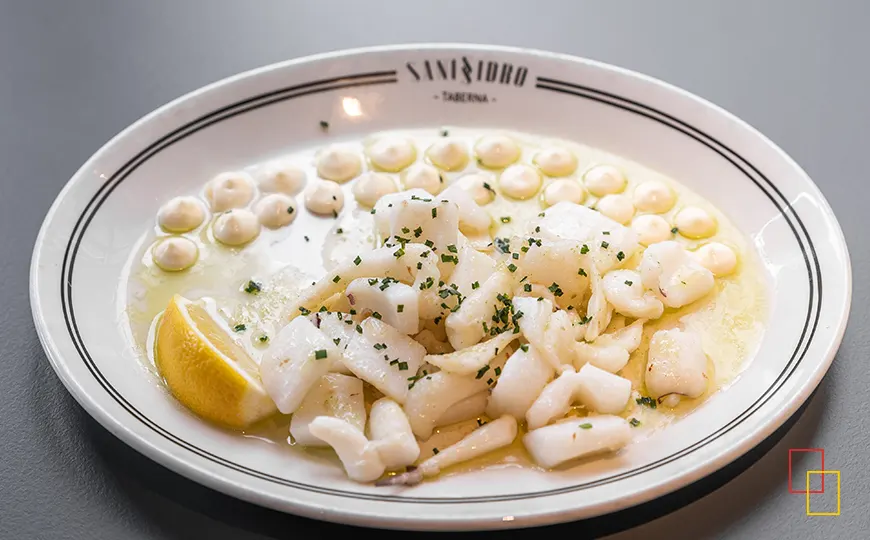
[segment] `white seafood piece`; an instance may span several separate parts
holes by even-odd
[[[520,250],[515,244],[521,244],[529,249],[518,261],[516,275],[529,278],[522,283],[540,284],[546,287],[552,287],[551,292],[559,295],[555,300],[560,306],[579,305],[583,302],[588,285],[587,271],[580,272],[581,267],[590,266],[587,258],[580,253],[582,246],[574,241],[566,240],[549,240],[541,241],[541,246],[517,237],[512,243],[512,249]]]
[[[350,314],[346,313],[326,312],[318,312],[309,315],[309,320],[329,338],[332,340],[341,354],[331,361],[330,372],[345,374],[346,375],[351,373],[344,363],[344,351],[355,334],[355,327],[356,323]]]
[[[680,396],[695,398],[700,396],[706,391],[708,382],[707,369],[707,357],[704,352],[699,337],[694,333],[677,329],[661,330],[655,333],[650,340],[647,365],[644,372],[646,388],[650,396],[670,406],[675,406],[679,401]]]
[[[632,436],[629,423],[621,417],[609,415],[597,415],[580,418],[574,418],[555,424],[530,431],[523,437],[523,444],[538,465],[545,468],[551,468],[574,459],[599,453],[618,450],[630,442]]]
[[[458,255],[459,261],[452,273],[450,275],[450,283],[455,284],[458,291],[464,296],[469,296],[495,272],[497,263],[493,258],[476,250],[470,245],[465,245],[459,251]]]
[[[554,370],[562,366],[562,361],[554,352],[547,349],[547,331],[553,310],[553,304],[547,299],[540,300],[530,297],[514,297],[512,301],[515,313],[522,312],[522,316],[517,320],[521,333],[537,351],[539,355],[547,361]]]
[[[365,430],[366,418],[366,412],[363,391],[363,383],[359,379],[336,373],[329,373],[322,376],[320,380],[308,393],[300,406],[292,416],[290,426],[290,434],[292,439],[298,445],[315,447],[328,446],[324,441],[310,434],[309,425],[314,419],[320,416],[327,416],[343,419],[361,431]]]
[[[404,172],[403,179],[403,185],[406,190],[421,189],[432,195],[439,193],[444,186],[444,182],[443,178],[437,169],[431,165],[423,163],[419,163],[411,166]]]
[[[531,221],[527,233],[530,237],[570,240],[580,244],[582,249],[595,263],[599,271],[603,273],[631,258],[640,247],[636,233],[631,229],[587,207],[566,201],[558,203],[547,209],[542,217]]]
[[[151,252],[154,263],[164,271],[173,272],[181,271],[191,267],[196,263],[199,253],[196,243],[188,238],[180,236],[173,236],[162,239],[159,239],[152,247]]]
[[[215,239],[224,244],[230,246],[239,246],[248,243],[258,236],[260,232],[260,224],[256,215],[247,209],[236,208],[222,213],[218,215],[213,224],[212,228]]]
[[[250,175],[244,172],[226,172],[218,175],[207,183],[204,190],[205,198],[213,212],[221,212],[235,208],[240,208],[248,205],[254,197],[254,182]]]
[[[497,419],[482,425],[458,442],[442,450],[437,454],[429,458],[420,464],[419,468],[424,476],[434,476],[447,467],[470,460],[511,444],[517,437],[517,421],[511,416],[505,415]]]
[[[306,290],[295,302],[289,311],[291,319],[306,311],[316,311],[331,297],[343,291],[350,282],[358,278],[374,276],[388,277],[410,285],[416,290],[434,295],[440,276],[434,255],[428,246],[414,243],[400,248],[393,246],[382,247],[359,255],[356,259],[345,262],[329,272],[314,285]],[[420,302],[422,313],[426,294],[421,294]]]
[[[494,188],[495,182],[492,174],[480,172],[465,175],[458,179],[454,184],[467,192],[480,207],[490,203],[494,200],[496,193]]]
[[[387,245],[396,245],[408,241],[422,244],[427,241],[431,242],[438,253],[447,253],[447,246],[457,244],[458,238],[459,209],[455,204],[451,204],[441,197],[431,195],[420,188],[383,196],[375,206],[375,222],[380,236]]]
[[[525,416],[528,428],[532,430],[545,426],[552,421],[565,416],[570,410],[575,398],[580,379],[572,367],[565,367],[560,375],[554,380],[546,385],[527,411]]]
[[[588,363],[611,373],[616,373],[625,367],[632,352],[640,346],[643,335],[643,324],[647,321],[639,319],[633,323],[612,333],[600,335],[594,343],[578,342],[575,346],[575,366],[579,369]]]
[[[553,367],[538,354],[535,347],[528,345],[516,350],[507,360],[496,385],[492,391],[486,411],[489,416],[494,418],[506,414],[520,419],[525,418],[526,413],[541,392],[554,375]]]
[[[602,332],[606,329],[610,322],[612,315],[612,306],[608,303],[602,278],[601,278],[597,269],[594,267],[590,269],[590,280],[592,293],[587,306],[585,332],[585,340],[589,342],[595,341]]]
[[[464,142],[457,140],[447,138],[438,140],[427,149],[426,155],[432,164],[441,169],[449,171],[461,170],[468,164],[469,158],[468,148]]]
[[[196,197],[188,196],[182,196],[173,198],[164,204],[159,210],[157,216],[158,224],[165,230],[171,232],[181,233],[190,231],[200,226],[205,219],[205,210],[202,205]]]
[[[418,307],[418,290],[400,282],[385,281],[374,278],[357,278],[348,285],[345,294],[350,305],[359,313],[370,311],[392,327],[407,335],[417,334],[419,330]]]
[[[492,224],[492,220],[489,214],[475,201],[474,197],[457,184],[459,183],[453,183],[439,194],[439,200],[446,200],[452,202],[458,206],[459,210],[459,221],[460,229],[464,234],[472,235],[487,234]]]
[[[488,391],[482,391],[458,402],[448,408],[436,422],[436,427],[446,426],[480,417],[486,410],[490,395]]]
[[[333,448],[341,461],[347,474],[350,479],[361,483],[372,482],[385,473],[385,466],[381,459],[377,445],[369,441],[361,430],[342,419],[326,416],[321,416],[314,419],[309,425],[309,429],[312,435],[317,437],[324,441]]]
[[[376,172],[370,172],[362,175],[355,182],[352,189],[355,198],[360,205],[367,208],[372,208],[380,198],[388,194],[395,193],[398,189],[395,182],[391,176],[387,174]]]
[[[714,277],[711,271],[703,266],[676,241],[666,241],[650,245],[644,253],[639,269],[643,284],[646,288],[658,293],[661,301],[667,307],[678,308],[694,302],[709,293],[714,288]]]
[[[489,333],[483,328],[485,322],[491,327],[494,323],[490,320],[494,312],[505,304],[499,297],[510,292],[512,288],[513,279],[510,274],[503,271],[496,271],[474,291],[464,299],[458,310],[449,314],[446,319],[445,323],[448,340],[456,351],[476,344]]]
[[[413,337],[416,341],[425,347],[428,354],[445,354],[453,351],[453,349],[448,342],[441,340],[430,328],[425,328]]]
[[[260,375],[265,389],[281,413],[290,414],[298,409],[306,395],[324,375],[328,373],[334,358],[339,357],[340,353],[333,341],[317,328],[307,318],[296,318],[278,332],[270,347],[265,352],[259,366]]]
[[[574,327],[574,321],[567,311],[563,310],[557,310],[551,314],[544,332],[544,347],[548,354],[554,357],[553,362],[557,362],[561,365],[572,364],[575,358],[576,334]]]
[[[519,337],[519,333],[505,332],[488,340],[455,351],[447,354],[431,355],[425,355],[424,361],[445,371],[458,375],[468,375],[483,374],[487,372],[489,365],[499,353],[504,351],[509,344]]]
[[[372,442],[376,445],[377,450],[384,465],[387,470],[395,470],[413,464],[419,456],[420,450],[404,411],[399,404],[388,398],[381,398],[373,403],[370,411],[369,430]]]
[[[266,195],[255,204],[254,209],[259,221],[262,225],[271,229],[276,229],[288,225],[295,220],[297,213],[295,200],[292,197],[282,193],[273,193]]]
[[[500,355],[490,363],[490,369],[482,377],[470,376],[462,376],[443,371],[421,377],[413,383],[403,407],[407,415],[415,435],[422,440],[428,439],[438,422],[452,406],[480,392],[488,390],[493,382],[497,381],[496,368],[500,371],[503,367],[505,355]]]
[[[575,396],[587,409],[603,414],[619,414],[624,410],[631,396],[631,381],[587,363],[577,373],[576,379]]]
[[[416,160],[416,149],[413,143],[409,140],[405,138],[392,136],[386,136],[380,138],[368,147],[367,152],[372,164],[379,169],[391,172],[398,172],[405,168]]]
[[[478,162],[485,167],[494,168],[503,168],[515,162],[519,159],[521,152],[519,145],[511,138],[505,135],[501,135],[496,134],[482,137],[475,144],[474,149]]]
[[[380,320],[370,317],[359,324],[362,333],[357,332],[344,351],[344,363],[354,375],[373,386],[385,395],[400,403],[405,403],[408,396],[408,378],[413,376],[422,364],[426,351],[423,346]]]
[[[315,158],[317,171],[319,176],[327,180],[335,182],[343,183],[355,177],[361,172],[362,166],[362,159],[356,151],[337,145],[333,145],[325,148],[318,152]]]
[[[611,304],[616,312],[632,318],[655,319],[661,317],[664,307],[662,303],[654,293],[645,290],[639,273],[634,270],[611,270],[603,277],[602,284],[607,302]]]

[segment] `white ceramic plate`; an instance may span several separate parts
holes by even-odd
[[[528,50],[466,45],[409,45],[340,52],[290,61],[239,75],[198,90],[151,113],[111,140],[74,175],[50,209],[35,245],[31,275],[32,310],[39,336],[54,368],[72,394],[107,429],[139,451],[175,471],[215,489],[258,504],[314,518],[370,526],[417,529],[473,529],[530,526],[595,516],[648,501],[700,478],[729,463],[773,432],[805,401],[828,369],[843,335],[850,306],[851,267],[843,235],[828,204],[807,175],[774,144],[736,117],[678,88],[629,71],[578,58]],[[235,436],[209,426],[182,409],[142,368],[119,320],[126,292],[120,280],[134,245],[149,227],[160,204],[171,196],[198,191],[204,180],[223,170],[244,166],[292,149],[384,130],[444,125],[509,129],[570,139],[632,159],[678,180],[716,204],[751,240],[761,257],[771,288],[770,322],[756,357],[735,383],[684,420],[613,457],[555,473],[510,469],[454,476],[405,490],[358,485],[345,479],[339,467],[277,446]],[[359,110],[346,111],[347,97],[358,100]],[[318,125],[324,118],[332,125],[325,135]]]

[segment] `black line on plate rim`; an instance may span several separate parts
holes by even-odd
[[[170,433],[146,417],[128,402],[105,378],[96,366],[79,334],[72,305],[72,280],[74,260],[84,233],[100,206],[122,180],[157,152],[198,131],[223,120],[270,104],[306,95],[361,84],[349,84],[318,89],[294,95],[280,96],[291,91],[339,81],[346,81],[372,76],[395,75],[395,70],[340,77],[307,83],[259,95],[214,111],[171,132],[146,148],[123,166],[97,191],[83,211],[74,228],[65,252],[62,270],[61,297],[63,312],[74,346],[97,381],[125,410],[168,440],[206,459],[254,477],[299,489],[331,495],[371,500],[416,503],[450,503],[489,502],[550,496],[590,488],[620,480],[666,464],[716,439],[732,428],[713,434],[689,447],[656,462],[621,474],[587,483],[543,492],[471,498],[411,498],[394,495],[378,495],[323,488],[288,480],[250,469],[205,451]],[[804,244],[783,209],[760,184],[739,165],[703,140],[663,120],[614,103],[558,88],[539,85],[536,87],[588,98],[645,116],[680,131],[717,152],[745,174],[765,193],[783,214],[794,232],[799,244]],[[733,154],[754,171],[785,200],[779,190],[759,171],[738,154],[718,141],[687,124],[664,113],[625,98],[583,87],[581,89],[634,105],[659,114],[704,136]],[[106,188],[115,182],[98,203],[79,231],[82,220]],[[813,282],[806,251],[802,249],[810,276],[810,308],[813,300]],[[812,242],[797,213],[785,202],[798,221],[811,246]],[[574,87],[578,86],[540,77],[539,80]],[[388,81],[370,81],[366,84],[382,84],[398,82],[393,79]],[[735,426],[744,420],[739,417],[731,421]],[[814,248],[812,249],[817,271],[819,267]],[[67,264],[72,246],[72,263]],[[814,326],[807,347],[816,331]],[[805,336],[806,326],[797,347]],[[743,413],[750,415],[754,412],[748,409]],[[74,242],[75,236],[80,233],[79,238]],[[796,351],[789,363],[793,362]]]

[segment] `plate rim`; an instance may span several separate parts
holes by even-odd
[[[731,121],[739,123],[769,149],[778,153],[812,190],[831,226],[838,234],[838,247],[842,249],[845,265],[844,300],[837,315],[837,327],[832,339],[811,375],[775,416],[722,452],[713,460],[708,460],[690,469],[684,474],[638,493],[629,494],[635,505],[679,488],[726,465],[765,439],[793,415],[817,386],[829,368],[840,345],[848,322],[852,293],[851,261],[842,228],[828,202],[818,187],[800,166],[778,146],[748,123],[705,99],[671,84],[638,72],[601,62],[572,55],[525,48],[461,43],[408,43],[338,50],[288,60],[259,67],[224,78],[196,89],[166,103],[135,121],[107,141],[72,175],[53,202],[44,219],[35,243],[31,260],[30,287],[31,309],[37,333],[51,365],[69,391],[94,419],[127,444],[162,465],[195,481],[242,499],[286,511],[288,505],[296,514],[323,519],[323,512],[329,512],[331,521],[384,527],[419,528],[421,521],[400,519],[392,516],[371,516],[359,511],[331,508],[316,508],[306,503],[283,500],[283,506],[272,505],[255,487],[242,485],[191,462],[170,454],[128,428],[75,381],[55,343],[49,336],[41,303],[38,265],[48,228],[76,179],[120,139],[179,103],[236,81],[296,65],[349,56],[410,50],[462,49],[472,52],[506,52],[583,64],[649,82],[710,108]],[[439,520],[434,526],[438,528],[479,528],[460,519],[454,520]],[[545,516],[543,522],[551,523],[573,517],[561,515],[547,517],[544,511],[535,516]],[[483,528],[492,528],[495,523],[485,523]]]

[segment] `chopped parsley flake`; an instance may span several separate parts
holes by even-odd
[[[657,405],[656,400],[648,396],[644,396],[636,399],[636,403],[640,405],[646,406],[652,409],[656,409]]]
[[[249,280],[244,288],[244,292],[251,294],[257,294],[263,290],[261,284],[256,282],[252,280]]]

